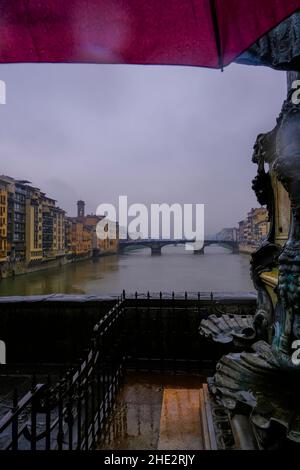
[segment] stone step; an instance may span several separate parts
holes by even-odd
[[[165,388],[163,392],[163,398],[160,421],[160,428],[158,444],[158,450],[201,450],[205,448],[200,415],[200,399],[199,388],[195,389],[181,389]]]
[[[204,450],[217,450],[217,446],[213,422],[212,413],[207,384],[203,384],[203,386],[200,390],[199,394],[200,404],[200,418],[202,427],[203,445]]]

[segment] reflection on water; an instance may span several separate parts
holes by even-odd
[[[162,256],[151,256],[148,248],[132,251],[125,254],[100,258],[96,260],[90,260],[69,264],[62,267],[19,276],[0,281],[0,295],[36,295],[57,293],[76,294],[98,294],[119,293],[124,289],[129,292],[164,291],[218,291],[229,292],[254,290],[249,273],[249,256],[240,254],[233,254],[224,248],[216,246],[206,247],[204,255],[195,255],[181,246],[175,247],[169,246],[162,249]]]

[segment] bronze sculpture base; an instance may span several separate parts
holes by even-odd
[[[208,379],[209,390],[216,402],[229,412],[235,437],[239,438],[236,423],[239,416],[239,423],[247,418],[249,425],[248,431],[249,442],[253,441],[253,433],[258,449],[274,449],[296,445],[300,447],[300,375],[295,372],[282,370],[274,354],[270,345],[263,341],[259,341],[252,346],[254,352],[232,353],[222,357],[218,363],[216,373],[213,378]]]

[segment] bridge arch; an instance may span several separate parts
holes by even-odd
[[[148,239],[144,240],[128,240],[120,244],[120,249],[123,250],[127,247],[146,247],[151,249],[151,255],[161,255],[162,248],[166,246],[170,246],[183,245],[187,243],[193,243],[194,240],[157,240]],[[194,251],[195,254],[204,254],[204,250],[206,246],[217,244],[229,249],[234,253],[238,252],[238,246],[237,242],[228,240],[205,240],[203,247],[199,250]]]

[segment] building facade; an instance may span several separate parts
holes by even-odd
[[[5,262],[8,258],[8,249],[7,230],[8,208],[8,192],[6,186],[0,182],[0,262]]]
[[[259,208],[253,208],[248,213],[246,218],[238,223],[238,239],[239,243],[240,251],[252,252],[259,246],[262,240],[266,239],[269,231],[270,224],[269,224],[267,208],[261,207]]]
[[[230,227],[232,228],[225,228],[216,234],[216,239],[222,241],[237,241],[238,235],[238,229],[234,227]]]
[[[92,257],[92,229],[88,226],[87,226],[82,222],[77,221],[73,221],[72,226],[72,252],[75,257]]]
[[[238,222],[238,228],[225,228],[216,234],[216,240],[232,240],[238,242],[240,251],[249,253],[253,252],[268,235],[270,226],[268,218],[267,208],[261,207],[259,208],[252,208],[248,213],[246,218]]]
[[[43,250],[43,259],[55,259],[55,254],[53,246],[54,226],[53,227],[54,217],[54,210],[56,202],[55,200],[44,195],[43,200],[42,210],[43,226],[43,235],[42,239],[43,243],[42,242]]]
[[[55,257],[61,257],[65,255],[65,211],[58,207],[54,207],[53,210],[53,252]]]
[[[2,175],[0,178],[0,184],[7,189],[7,220],[6,224],[7,238],[7,255],[10,261],[25,261],[26,257],[26,250],[25,246],[26,242],[26,194],[28,181],[19,181],[8,176]]]
[[[67,257],[68,258],[72,258],[73,250],[72,236],[73,228],[73,222],[71,218],[69,217],[65,217],[64,225],[65,235],[65,254]]]
[[[65,211],[57,206],[56,200],[49,197],[38,188],[32,186],[30,182],[25,180],[17,180],[7,175],[0,175],[0,277],[18,273],[23,273],[32,266],[36,266],[43,263],[58,260],[59,265],[67,259],[92,257],[92,256],[117,253],[119,246],[119,240],[118,225],[108,220],[105,227],[107,235],[104,239],[98,239],[96,229],[98,222],[102,220],[104,216],[85,215],[85,202],[81,200],[77,202],[77,217],[67,217]]]
[[[25,243],[26,260],[27,264],[42,261],[43,257],[43,248],[42,244],[43,242],[42,238],[43,234],[42,215],[42,203],[43,195],[39,189],[28,186],[27,188],[26,201],[26,215],[25,224],[26,228]]]
[[[99,255],[114,254],[118,252],[119,248],[119,227],[117,223],[108,220],[104,227],[104,232],[108,233],[104,239],[100,239],[97,235],[97,224],[105,217],[92,214],[85,215],[85,202],[80,199],[77,203],[77,217],[72,218],[73,223],[79,225],[78,229],[72,228],[77,234],[77,244],[73,250],[77,254],[82,253],[83,245],[81,240],[86,237],[85,248],[85,252],[91,243],[91,253],[95,256]],[[89,244],[87,244],[87,238],[89,238]],[[83,231],[86,234],[83,236]]]

